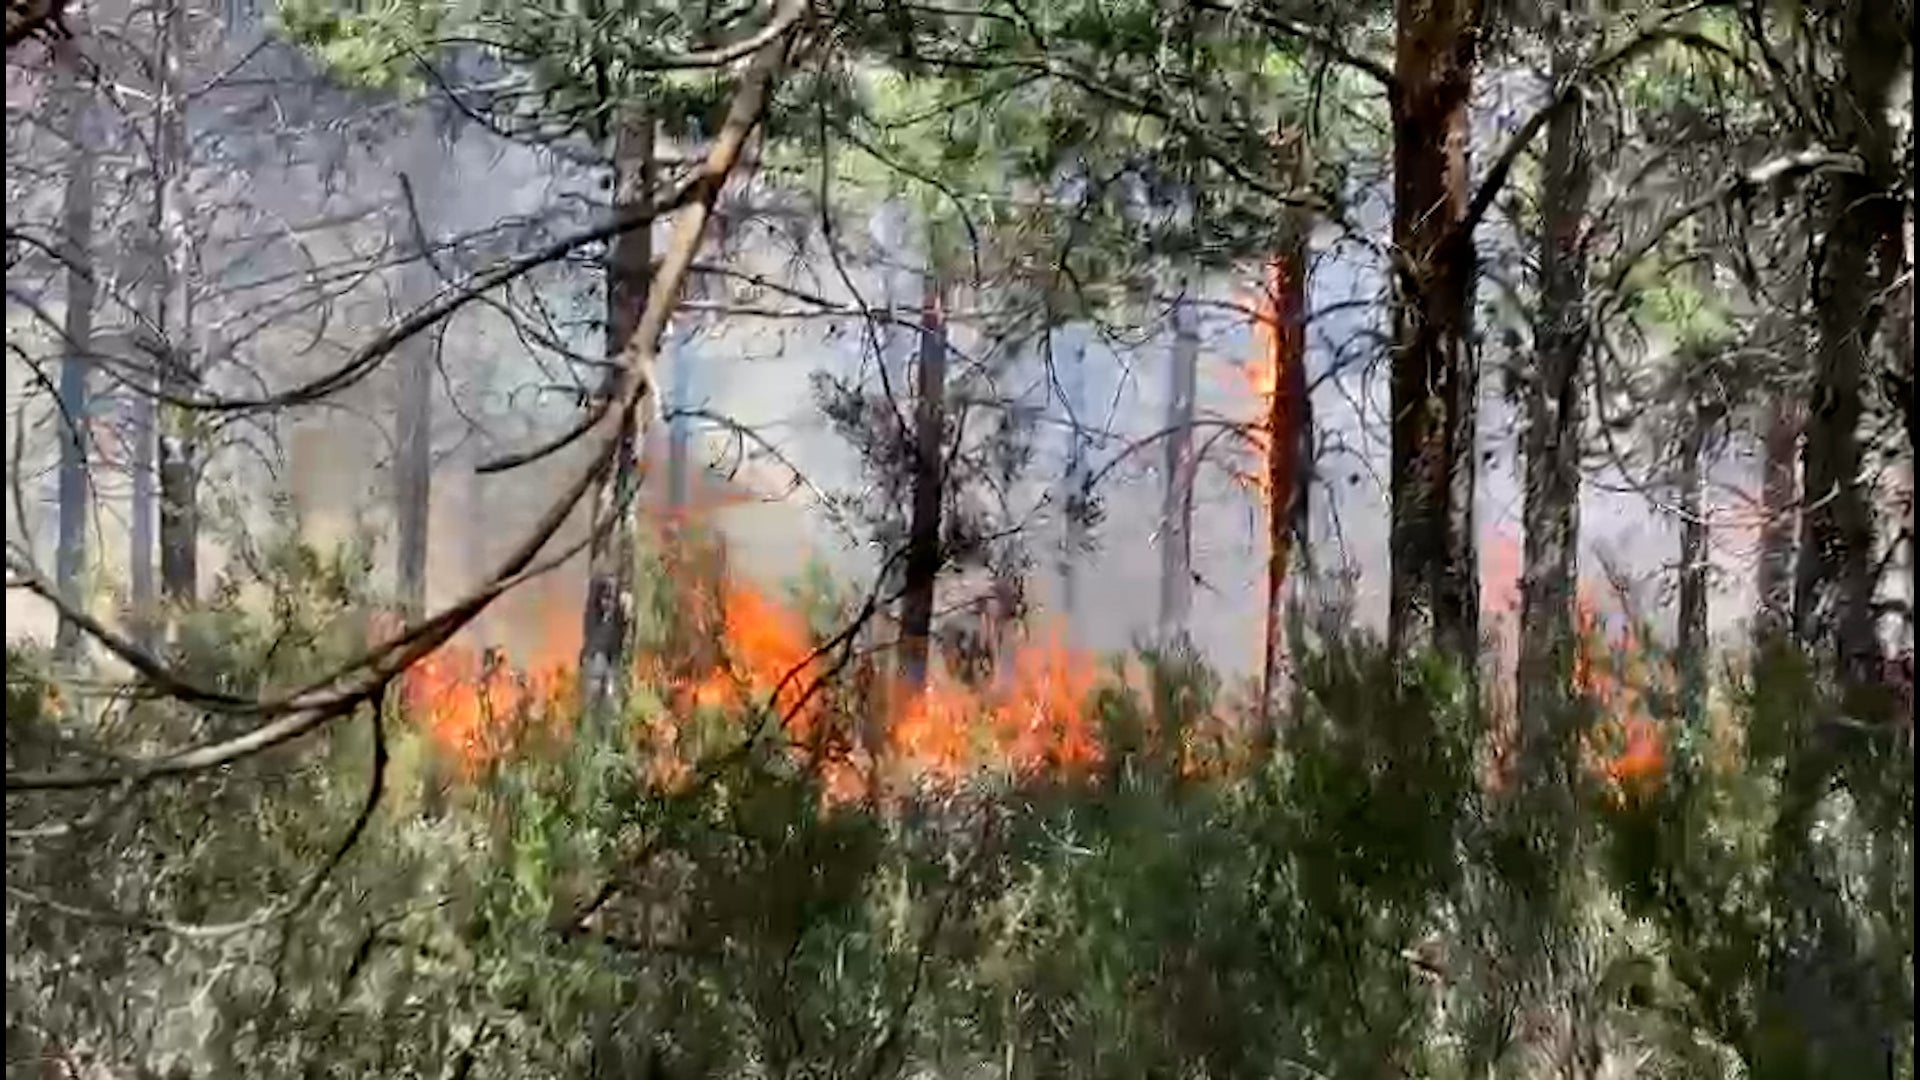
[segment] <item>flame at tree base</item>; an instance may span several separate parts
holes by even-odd
[[[1068,646],[1058,628],[1020,629],[988,681],[968,684],[937,668],[918,692],[884,676],[845,679],[835,658],[818,650],[816,635],[799,609],[749,584],[723,577],[706,588],[676,589],[677,645],[644,650],[633,665],[634,719],[624,734],[647,780],[669,790],[688,782],[703,754],[760,734],[820,780],[824,800],[832,806],[891,797],[895,792],[952,787],[975,779],[1073,779],[1090,775],[1108,760],[1095,699],[1104,679],[1095,658]],[[400,692],[408,715],[469,782],[537,737],[570,739],[578,709],[578,607],[546,604],[542,633],[524,665],[513,662],[504,651],[451,642],[405,673]],[[1583,737],[1585,766],[1619,800],[1653,791],[1666,771],[1664,727],[1652,714],[1665,667],[1652,661],[1631,631],[1606,634],[1588,589],[1580,590],[1575,688],[1602,717]],[[1257,764],[1248,742],[1254,727],[1215,712],[1191,719],[1170,751],[1180,774],[1192,778],[1237,775]],[[1503,786],[1513,719],[1490,732],[1495,762],[1488,786]],[[1151,700],[1149,680],[1132,664],[1114,673],[1135,700]]]
[[[856,699],[837,684],[833,658],[820,652],[808,621],[796,608],[745,582],[727,579],[707,588],[676,588],[677,644],[641,651],[631,670],[635,719],[625,734],[649,781],[669,790],[690,780],[707,741],[739,742],[762,732],[820,778],[826,802],[837,804],[869,799],[892,787],[950,786],[977,775],[1082,774],[1103,759],[1090,700],[1099,678],[1092,658],[1067,647],[1058,632],[1028,635],[1013,648],[991,686],[969,686],[939,671],[918,694],[882,678]],[[525,664],[517,664],[503,650],[450,642],[410,669],[401,679],[401,696],[408,715],[469,782],[523,746],[535,734],[569,738],[578,708],[578,609],[558,602],[540,620],[547,627]],[[854,717],[878,708],[883,720],[856,734]]]

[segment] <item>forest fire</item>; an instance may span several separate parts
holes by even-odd
[[[1610,631],[1596,601],[1592,582],[1581,581],[1575,597],[1573,690],[1593,705],[1598,719],[1585,736],[1583,754],[1590,772],[1606,782],[1615,796],[1643,792],[1657,784],[1665,770],[1665,745],[1661,725],[1655,716],[1653,697],[1671,675],[1630,626]],[[1524,558],[1519,542],[1510,536],[1496,535],[1482,551],[1483,607],[1496,630],[1495,655],[1499,673],[1494,690],[1496,709],[1503,717],[1496,733],[1495,772],[1503,772],[1510,763],[1506,747],[1514,733],[1512,682],[1515,672],[1521,603],[1519,583]]]
[[[421,724],[469,777],[507,752],[518,734],[515,725],[519,718],[546,714],[553,702],[569,700],[574,694],[578,649],[577,636],[561,631],[541,636],[541,646],[526,665],[515,666],[502,648],[478,649],[461,642],[448,643],[409,669],[402,680],[403,698],[409,715]]]
[[[1253,317],[1254,357],[1247,370],[1257,399],[1262,404],[1261,417],[1248,432],[1263,467],[1252,476],[1252,486],[1265,507],[1267,547],[1257,726],[1263,740],[1276,730],[1286,652],[1283,601],[1292,543],[1306,541],[1306,509],[1310,476],[1302,466],[1311,462],[1310,389],[1306,374],[1307,270],[1304,237],[1296,237],[1267,261],[1264,284],[1255,300]]]
[[[877,753],[830,728],[829,700],[814,684],[827,673],[803,614],[751,584],[730,580],[718,589],[717,603],[698,589],[687,589],[680,605],[695,639],[705,639],[718,653],[697,659],[698,646],[671,650],[680,656],[643,655],[634,663],[634,682],[659,691],[666,707],[632,734],[648,759],[644,768],[656,783],[670,786],[691,775],[694,749],[683,742],[683,718],[701,709],[730,713],[745,736],[766,706],[779,718],[790,753],[819,773],[828,803],[852,802],[870,794],[876,756],[890,764],[890,774],[911,783],[944,785],[978,773],[1075,775],[1101,760],[1103,752],[1086,708],[1097,679],[1093,661],[1068,648],[1057,632],[1028,635],[1010,654],[992,685],[969,686],[941,672],[918,694],[898,689],[849,706],[885,710],[884,743]],[[556,602],[550,628],[527,665],[516,665],[503,650],[448,644],[414,667],[403,680],[407,711],[469,779],[513,750],[531,722],[570,715],[575,708],[578,636],[561,623],[570,608]]]
[[[1609,638],[1601,627],[1597,607],[1583,594],[1576,602],[1576,630],[1581,644],[1575,655],[1574,682],[1577,690],[1594,703],[1600,718],[1588,739],[1587,750],[1591,767],[1610,783],[1615,797],[1642,793],[1658,784],[1666,767],[1663,733],[1650,708],[1648,698],[1662,672],[1630,626]]]
[[[1307,382],[1305,368],[1304,284],[1298,267],[1288,258],[1276,256],[1268,262],[1263,285],[1252,299],[1253,355],[1243,371],[1260,408],[1258,420],[1247,428],[1247,437],[1262,465],[1243,476],[1270,510],[1278,506],[1283,520],[1293,500],[1302,429],[1306,419]]]

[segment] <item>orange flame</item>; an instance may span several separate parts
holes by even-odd
[[[796,609],[748,583],[730,580],[718,589],[718,602],[703,601],[699,589],[682,589],[680,609],[686,615],[683,654],[718,644],[705,658],[652,653],[635,659],[634,682],[662,690],[666,708],[633,733],[650,780],[668,789],[688,781],[699,749],[685,742],[683,718],[699,708],[720,711],[741,727],[762,723],[756,710],[767,706],[780,718],[789,754],[820,776],[824,800],[832,806],[863,799],[873,792],[872,756],[887,759],[904,779],[941,787],[986,772],[1078,774],[1101,760],[1103,752],[1087,708],[1097,681],[1092,660],[1066,647],[1057,633],[1030,636],[1011,654],[994,686],[974,688],[940,673],[922,694],[888,694],[882,747],[859,747],[835,728],[834,700],[814,685],[828,673],[806,620]],[[479,652],[464,643],[449,643],[415,666],[403,678],[403,698],[409,714],[469,779],[514,750],[532,719],[566,717],[575,710],[578,607],[543,603],[548,630],[533,648],[534,663],[518,668],[501,649]],[[848,702],[858,708],[883,707],[879,701]]]
[[[1262,464],[1260,468],[1241,472],[1240,479],[1258,492],[1270,513],[1278,512],[1284,517],[1294,498],[1302,431],[1305,422],[1308,387],[1305,368],[1304,269],[1291,257],[1282,254],[1267,261],[1264,286],[1251,300],[1255,353],[1243,371],[1261,407],[1259,419],[1248,428],[1247,438]]]
[[[439,746],[456,760],[463,774],[470,777],[512,749],[528,717],[548,712],[553,703],[570,698],[574,690],[576,650],[564,648],[567,633],[543,635],[533,662],[521,668],[513,664],[503,649],[479,650],[461,642],[449,642],[410,668],[401,680],[402,699],[409,714],[421,724]]]
[[[1575,692],[1594,704],[1601,719],[1586,736],[1583,754],[1592,773],[1606,781],[1613,797],[1644,793],[1659,782],[1666,766],[1663,730],[1651,711],[1650,697],[1672,674],[1653,660],[1631,626],[1610,630],[1604,625],[1592,582],[1582,580],[1577,585],[1575,603],[1575,647],[1572,678]],[[1499,716],[1492,754],[1490,785],[1497,788],[1506,783],[1516,722],[1509,683],[1515,671],[1523,553],[1520,545],[1512,536],[1496,535],[1482,549],[1483,604],[1499,637],[1496,647],[1503,678],[1497,682],[1499,694],[1494,703]]]
[[[897,686],[895,700],[902,702],[892,720],[887,751],[924,783],[954,782],[976,772],[998,771],[1023,776],[1047,772],[1076,775],[1102,761],[1104,754],[1088,708],[1098,679],[1092,659],[1066,646],[1057,628],[1038,635],[1029,635],[1017,645],[998,683],[982,688],[966,686],[939,672],[917,694]]]
[[[1575,656],[1575,683],[1578,690],[1599,705],[1602,721],[1589,737],[1587,751],[1592,768],[1609,782],[1613,799],[1644,794],[1659,783],[1666,767],[1663,731],[1649,710],[1647,696],[1667,672],[1655,667],[1631,626],[1610,636],[1601,631],[1596,606],[1585,595],[1577,600],[1576,619],[1581,646]]]

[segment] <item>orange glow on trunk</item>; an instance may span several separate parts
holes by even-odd
[[[1297,256],[1279,255],[1267,261],[1264,284],[1253,302],[1254,353],[1244,372],[1260,406],[1259,420],[1248,428],[1248,438],[1261,462],[1261,468],[1244,473],[1242,479],[1258,493],[1273,525],[1270,532],[1279,541],[1273,556],[1277,570],[1284,576],[1290,540],[1288,528],[1298,481],[1303,430],[1307,416],[1305,270]]]

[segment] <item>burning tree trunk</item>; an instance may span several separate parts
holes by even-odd
[[[1393,89],[1395,320],[1391,383],[1392,427],[1389,636],[1397,652],[1434,647],[1465,661],[1476,649],[1478,597],[1473,522],[1476,422],[1476,372],[1467,342],[1474,255],[1471,230],[1465,227],[1468,202],[1468,120],[1482,4],[1479,0],[1398,0],[1395,81]]]
[[[1574,623],[1578,557],[1580,492],[1581,371],[1588,330],[1586,309],[1589,269],[1587,220],[1591,186],[1588,118],[1584,99],[1576,94],[1548,123],[1544,174],[1541,182],[1540,299],[1535,331],[1535,365],[1527,391],[1524,455],[1523,553],[1518,696],[1523,744],[1546,736],[1540,751],[1560,742],[1572,685],[1576,645]],[[1553,16],[1553,74],[1556,84],[1575,77],[1581,64],[1580,35],[1561,23],[1574,22],[1584,5],[1571,4]]]
[[[622,432],[614,466],[597,491],[593,522],[596,532],[591,548],[580,669],[583,710],[590,717],[613,718],[624,705],[628,653],[633,619],[638,468],[635,434],[631,421]],[[626,231],[613,241],[607,264],[608,360],[621,357],[636,331],[648,297],[652,258],[650,229]],[[616,112],[614,140],[614,203],[616,211],[644,205],[652,190],[654,167],[654,120],[647,109],[626,105]],[[609,390],[617,383],[618,373],[610,370],[605,381]]]
[[[92,359],[95,280],[92,254],[96,159],[90,90],[81,83],[71,43],[63,41],[56,47],[58,94],[71,153],[63,206],[62,241],[67,269],[63,329],[65,351],[60,370],[58,402],[60,439],[58,482],[58,545],[56,553],[57,586],[64,602],[77,608],[85,606],[82,581],[87,549],[88,504],[91,494],[89,467],[91,414],[88,373]],[[79,655],[79,626],[62,617],[56,631],[55,654],[67,661]]]
[[[1760,526],[1754,631],[1756,648],[1776,647],[1787,639],[1793,624],[1793,566],[1795,535],[1799,520],[1798,455],[1803,413],[1802,403],[1785,394],[1777,394],[1769,403],[1765,420],[1762,504],[1763,521]]]
[[[158,383],[164,397],[189,397],[197,388],[192,326],[193,252],[186,202],[189,152],[184,85],[188,32],[185,0],[164,0],[160,12],[160,70],[154,164],[157,189],[156,224],[163,252]],[[176,613],[192,603],[197,591],[197,569],[199,448],[196,416],[186,408],[162,404],[158,436],[160,578],[162,591]]]
[[[400,348],[400,381],[396,435],[398,454],[395,470],[395,493],[398,540],[396,582],[402,612],[410,621],[425,613],[432,477],[432,355],[442,337],[438,328],[434,333],[413,336]],[[407,308],[426,300],[433,286],[426,223],[419,217],[424,207],[414,194],[438,172],[438,141],[429,119],[421,119],[409,135],[409,167],[404,175],[406,215],[399,225],[408,235],[409,262],[401,271],[400,295]]]
[[[1186,639],[1192,603],[1192,546],[1191,537],[1192,485],[1194,477],[1193,440],[1199,337],[1196,310],[1184,290],[1173,310],[1174,336],[1170,355],[1163,494],[1160,523],[1159,643],[1164,647],[1172,647]]]
[[[1688,721],[1697,723],[1704,715],[1707,686],[1709,551],[1709,528],[1705,498],[1706,461],[1710,434],[1717,417],[1705,406],[1692,405],[1680,443],[1677,480],[1678,510],[1681,521],[1676,656],[1679,671],[1682,714]]]
[[[1867,170],[1830,175],[1823,196],[1825,257],[1816,269],[1817,346],[1815,384],[1805,444],[1802,531],[1796,579],[1795,613],[1799,635],[1806,644],[1828,644],[1848,681],[1862,685],[1878,676],[1878,649],[1872,605],[1875,586],[1873,519],[1860,479],[1862,456],[1858,433],[1862,412],[1863,377],[1894,267],[1886,256],[1898,242],[1903,217],[1898,202],[1885,195],[1901,183],[1888,109],[1907,34],[1894,4],[1854,0],[1833,11],[1841,32],[1842,73],[1832,122],[1839,144],[1859,154]]]
[[[922,326],[916,376],[911,518],[905,559],[901,611],[901,663],[903,680],[912,691],[923,688],[927,678],[935,588],[942,561],[942,514],[944,498],[945,392],[947,369],[947,333],[942,282],[937,270],[929,270],[923,283]]]
[[[1309,384],[1306,373],[1306,334],[1308,269],[1307,226],[1300,213],[1289,210],[1280,251],[1269,262],[1260,313],[1267,376],[1271,381],[1264,424],[1265,454],[1263,486],[1267,496],[1267,551],[1261,680],[1261,737],[1270,744],[1275,737],[1286,686],[1286,582],[1292,545],[1297,539],[1304,553],[1307,540],[1307,511],[1312,468]]]

